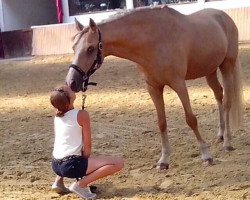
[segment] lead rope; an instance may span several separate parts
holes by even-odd
[[[82,94],[82,110],[86,109],[85,108],[85,101],[87,96],[88,95]]]
[[[85,102],[87,95],[86,96],[83,92],[82,94],[82,110],[86,109],[85,108]],[[91,192],[96,192],[97,188],[96,186],[92,185],[89,186]],[[82,179],[84,177],[77,177],[76,179],[78,183],[79,179]]]

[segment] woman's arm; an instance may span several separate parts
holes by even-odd
[[[78,122],[80,126],[82,126],[83,145],[84,145],[83,151],[83,155],[86,159],[87,158],[90,156],[91,152],[91,133],[90,122],[90,118],[88,112],[84,111],[85,110],[80,110],[78,114]]]

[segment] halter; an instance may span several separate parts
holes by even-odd
[[[97,84],[98,83],[90,82],[89,83],[89,79],[92,74],[101,66],[102,62],[102,50],[101,33],[99,29],[98,28],[99,40],[98,45],[98,49],[97,53],[96,58],[93,63],[89,70],[86,72],[84,72],[81,68],[76,65],[72,64],[68,67],[76,70],[83,78],[84,88],[83,86],[82,90],[84,93],[87,89],[88,85],[92,85],[96,86]]]

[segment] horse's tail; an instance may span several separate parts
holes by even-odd
[[[243,88],[242,81],[241,64],[239,59],[239,55],[238,54],[236,61],[233,74],[233,82],[231,107],[230,111],[231,121],[230,125],[231,124],[233,128],[240,128],[238,127],[242,124],[243,118]]]

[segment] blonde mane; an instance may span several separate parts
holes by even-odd
[[[143,12],[154,11],[158,10],[167,9],[172,13],[178,13],[178,12],[171,8],[165,5],[161,6],[157,6],[153,7],[151,6],[140,7],[130,10],[122,10],[119,12],[112,15],[106,19],[102,20],[98,25],[101,25],[106,23],[115,21],[123,18],[129,15],[135,14]]]

